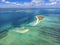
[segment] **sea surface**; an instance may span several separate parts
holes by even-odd
[[[0,12],[0,45],[60,45],[60,9],[35,9],[37,10],[33,9],[35,10],[29,10],[17,11],[19,10],[15,11],[13,11],[7,12],[9,11],[4,12]],[[35,16],[43,16],[44,18],[42,21],[35,26],[33,26],[34,22],[35,24],[36,18]],[[25,29],[29,29],[29,31],[25,33],[19,33],[15,31],[17,30],[24,30]]]

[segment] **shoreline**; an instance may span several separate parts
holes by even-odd
[[[37,20],[36,19],[35,23],[32,25],[35,26],[43,20],[43,17],[41,16],[35,16]]]

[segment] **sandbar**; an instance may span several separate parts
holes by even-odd
[[[33,25],[34,27],[36,25],[43,20],[44,17],[42,16],[35,16],[37,20],[35,22]]]
[[[23,30],[15,30],[15,32],[21,33],[25,33],[29,31],[29,29],[25,29]]]

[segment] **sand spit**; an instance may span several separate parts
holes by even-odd
[[[15,30],[15,32],[21,33],[25,33],[29,31],[29,29],[25,29],[23,30]]]
[[[36,21],[33,25],[34,26],[38,24],[40,22],[41,22],[44,17],[42,16],[35,16],[37,20]]]

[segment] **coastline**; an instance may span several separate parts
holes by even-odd
[[[36,19],[35,23],[32,25],[35,26],[42,21],[44,17],[42,16],[35,16],[37,20]]]

